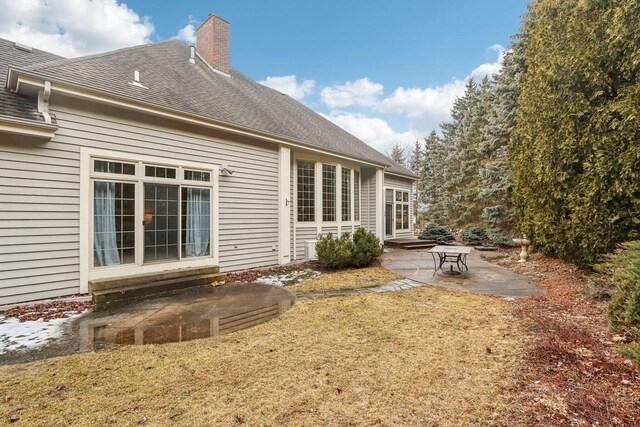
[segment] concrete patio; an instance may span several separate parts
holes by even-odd
[[[381,258],[383,266],[388,269],[420,283],[440,286],[453,289],[511,297],[525,297],[541,295],[545,292],[536,285],[533,279],[517,274],[508,269],[488,262],[481,259],[479,251],[472,249],[467,259],[468,270],[464,276],[447,276],[440,271],[434,276],[434,263],[431,255],[428,250],[410,250],[388,249]]]

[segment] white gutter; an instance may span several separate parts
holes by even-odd
[[[52,139],[58,128],[57,125],[45,123],[33,120],[17,118],[8,116],[0,115],[0,133],[8,133],[46,139]]]

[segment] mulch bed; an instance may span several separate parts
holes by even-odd
[[[6,318],[16,318],[22,321],[31,321],[39,319],[48,320],[68,317],[74,314],[80,314],[85,311],[94,309],[92,301],[72,301],[60,300],[51,302],[29,305],[25,305],[17,306],[8,310],[0,311],[0,314]]]
[[[624,342],[624,337],[611,333],[606,318],[607,301],[597,300],[583,293],[586,272],[552,257],[537,253],[532,255],[528,263],[517,264],[519,249],[502,250],[501,257],[489,260],[539,280],[538,284],[546,290],[546,296],[519,299],[514,302],[515,314],[522,319],[533,340],[524,355],[524,362],[515,391],[515,400],[510,409],[509,423],[546,426],[573,425],[640,426],[640,377],[635,363],[619,354],[615,349]]]

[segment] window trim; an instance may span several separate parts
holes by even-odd
[[[411,231],[412,223],[411,211],[412,199],[412,191],[408,189],[386,186],[383,189],[384,205],[386,210],[386,191],[390,190],[393,191],[392,208],[393,215],[392,216],[393,221],[392,228],[392,234],[387,234],[387,237],[395,238],[396,233],[406,233]],[[406,208],[408,215],[406,228],[397,228],[397,222],[396,213],[397,207],[395,206],[403,206]],[[408,193],[408,201],[403,201],[403,193]],[[397,194],[401,194],[399,202],[397,199]]]
[[[150,156],[81,147],[80,182],[80,292],[88,292],[88,282],[94,279],[158,272],[174,268],[183,268],[205,266],[217,266],[219,262],[219,165],[187,161],[180,161]],[[184,258],[144,264],[144,229],[140,226],[144,213],[144,182],[160,184],[193,187],[205,187],[211,189],[210,248],[210,255],[202,257]],[[135,263],[113,266],[93,267],[93,184],[95,180],[135,183],[136,198]],[[94,159],[132,163],[136,163],[136,175],[100,173],[94,171]],[[177,170],[176,179],[148,177],[144,176],[144,164],[150,164],[154,166],[173,167]],[[210,172],[211,182],[184,180],[183,169]],[[181,214],[181,202],[178,221]],[[181,239],[180,244],[179,250],[181,253]]]
[[[293,198],[292,204],[294,213],[293,220],[294,238],[296,233],[295,231],[298,227],[307,228],[316,228],[320,230],[323,227],[344,227],[345,229],[356,228],[361,225],[361,218],[354,221],[354,172],[358,172],[360,179],[360,195],[359,199],[360,217],[362,217],[362,172],[360,166],[357,164],[330,157],[307,155],[294,152],[292,156],[293,186],[292,192]],[[298,162],[311,162],[316,164],[316,190],[315,211],[316,209],[315,221],[311,222],[306,222],[298,221],[297,214],[298,201],[297,194],[298,190],[297,185],[297,172]],[[336,167],[336,221],[323,221],[323,209],[322,188],[317,184],[322,183],[322,165],[331,165]],[[351,221],[342,221],[341,211],[342,207],[341,192],[341,171],[343,166],[351,170]]]
[[[341,169],[340,165],[324,162],[320,163],[322,172],[322,192],[320,196],[321,203],[322,209],[322,217],[318,222],[326,224],[333,224],[339,222],[338,218],[341,218],[341,214],[339,214],[339,207],[341,204],[340,200],[341,196],[338,192],[342,185],[337,181],[340,179]],[[325,194],[324,189],[324,171],[326,165],[333,168],[334,177],[333,196],[334,197],[333,204],[333,220],[325,220],[324,197]]]
[[[295,189],[294,192],[296,203],[296,207],[294,211],[294,217],[295,221],[303,223],[315,223],[318,213],[316,207],[316,194],[318,187],[317,178],[316,180],[317,175],[316,171],[317,165],[315,162],[306,161],[302,161],[302,163],[306,163],[313,166],[313,193],[312,191],[313,199],[312,197],[313,202],[312,206],[314,211],[309,215],[314,219],[307,221],[299,219],[300,214],[297,208],[297,202],[299,198],[298,185],[299,187],[299,170],[296,162],[295,173],[293,180]],[[304,213],[301,215],[304,217]]]

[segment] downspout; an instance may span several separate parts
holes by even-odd
[[[45,123],[50,124],[53,122],[49,113],[49,101],[51,93],[51,81],[45,81],[43,89],[39,90],[38,95],[38,107],[37,105],[38,110],[42,115],[44,119]]]

